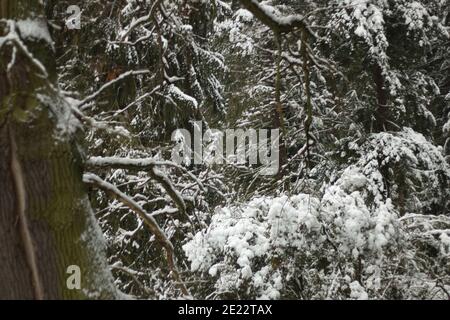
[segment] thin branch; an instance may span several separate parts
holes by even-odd
[[[124,127],[120,126],[112,127],[110,122],[99,121],[92,117],[86,115],[82,112],[75,106],[71,105],[71,110],[76,118],[81,122],[86,125],[96,130],[102,130],[110,134],[116,135],[125,138],[130,138],[130,134]]]
[[[133,21],[123,35],[122,34],[120,38],[123,42],[131,32],[132,31],[138,27],[150,21],[154,14],[157,8],[159,8],[160,4],[161,4],[162,0],[156,0],[158,1],[154,2],[148,14],[137,19]]]
[[[9,133],[11,153],[11,172],[14,183],[17,206],[16,207],[20,225],[20,232],[24,248],[26,261],[30,269],[35,299],[40,300],[44,300],[44,289],[37,261],[36,249],[34,243],[26,210],[27,204],[27,197],[25,185],[25,180],[23,175],[22,168],[19,158],[16,142],[12,127],[9,127]]]
[[[184,295],[189,296],[191,295],[184,284],[180,279],[179,273],[176,266],[174,248],[172,244],[164,232],[159,226],[154,218],[143,209],[139,204],[122,192],[115,186],[103,180],[99,177],[92,173],[88,173],[83,176],[84,183],[98,188],[104,191],[118,200],[135,212],[144,222],[150,231],[161,245],[162,245],[166,252],[166,256],[169,268],[171,271],[172,276]]]
[[[106,168],[123,169],[143,171],[148,172],[151,178],[161,184],[168,194],[176,204],[181,213],[186,214],[186,205],[184,200],[179,192],[175,188],[167,177],[160,171],[155,168],[156,165],[170,165],[179,168],[176,164],[169,162],[158,162],[151,158],[143,159],[132,159],[112,157],[94,157],[87,160],[86,165],[89,167]]]
[[[75,106],[78,108],[80,108],[90,102],[97,98],[102,92],[110,87],[116,83],[130,76],[135,76],[140,75],[147,74],[151,73],[150,70],[140,70],[136,71],[129,71],[122,74],[113,80],[110,81],[105,84],[98,90],[81,101]]]

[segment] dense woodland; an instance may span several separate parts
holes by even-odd
[[[93,298],[170,299],[188,297],[196,299],[450,299],[450,3],[446,0],[63,0],[0,0],[0,298]],[[184,143],[187,151],[195,146],[173,134],[178,128],[193,133],[201,123],[201,131],[279,129],[279,169],[274,175],[263,175],[264,165],[211,157],[216,137],[201,141],[205,156],[201,164],[173,161],[174,146]],[[66,288],[67,268],[71,264],[81,268],[82,289]],[[248,149],[245,161],[256,151]],[[67,9],[75,4],[81,11]]]

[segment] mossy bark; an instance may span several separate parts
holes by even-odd
[[[55,81],[56,75],[53,53],[50,45],[44,41],[22,39],[33,56],[45,66],[49,74],[49,78],[43,78],[28,56],[16,48],[14,55],[14,43],[5,43],[0,49],[0,299],[64,299],[117,298],[117,293],[105,259],[101,234],[92,212],[82,180],[82,163],[75,144],[69,135],[60,132],[61,120],[57,115],[59,111],[68,107],[59,95]],[[0,0],[0,17],[13,20],[30,19],[43,20],[42,9],[37,1]],[[81,289],[67,287],[68,266],[79,266],[81,273]],[[10,31],[7,24],[0,24],[0,37]]]

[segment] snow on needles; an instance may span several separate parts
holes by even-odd
[[[337,234],[334,240],[338,251],[358,257],[358,252],[369,251],[376,255],[388,244],[388,240],[395,237],[396,216],[388,202],[376,210],[370,210],[365,204],[358,192],[348,194],[339,183],[327,191],[322,201],[309,195],[303,194],[290,197],[284,196],[273,198],[255,198],[242,208],[236,207],[222,208],[212,217],[212,221],[208,229],[198,233],[183,247],[190,262],[192,271],[207,272],[217,279],[216,289],[219,293],[246,286],[256,297],[264,299],[278,299],[288,279],[293,277],[296,272],[294,266],[296,259],[309,257],[318,254],[326,244],[326,237],[322,232],[324,227],[334,230]],[[361,181],[355,181],[358,186]],[[288,257],[280,261],[281,257]]]
[[[280,299],[289,286],[297,285],[301,278],[323,288],[323,292],[312,292],[313,298],[326,298],[337,295],[336,288],[347,288],[352,299],[365,299],[377,297],[378,292],[384,290],[379,279],[381,273],[389,274],[399,272],[395,262],[412,255],[415,249],[411,239],[430,239],[412,218],[403,219],[386,192],[382,171],[386,163],[397,163],[408,172],[410,179],[434,185],[428,173],[433,170],[442,170],[446,175],[450,172],[439,149],[429,144],[423,136],[408,128],[396,134],[386,133],[373,134],[368,142],[359,147],[360,159],[339,173],[336,178],[323,187],[321,196],[303,194],[274,197],[257,197],[246,204],[224,207],[217,210],[208,227],[194,235],[183,247],[193,272],[207,273],[214,279],[216,294],[238,291],[240,295],[264,299]],[[446,220],[441,231],[434,231],[438,237],[436,246],[441,246],[445,260],[449,238],[445,226],[450,222]],[[417,287],[427,287],[429,282],[425,279],[415,279]],[[405,210],[415,209],[415,204],[405,204]],[[421,195],[415,190],[409,190],[418,193],[416,197],[420,202]]]

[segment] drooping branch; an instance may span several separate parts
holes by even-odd
[[[169,268],[175,281],[185,296],[190,296],[189,292],[184,284],[180,279],[180,275],[176,266],[174,248],[171,242],[159,226],[155,219],[142,208],[139,204],[122,192],[115,186],[103,180],[94,174],[88,173],[83,175],[83,181],[87,184],[100,189],[104,191],[128,207],[140,217],[153,235],[166,251],[166,256]]]

